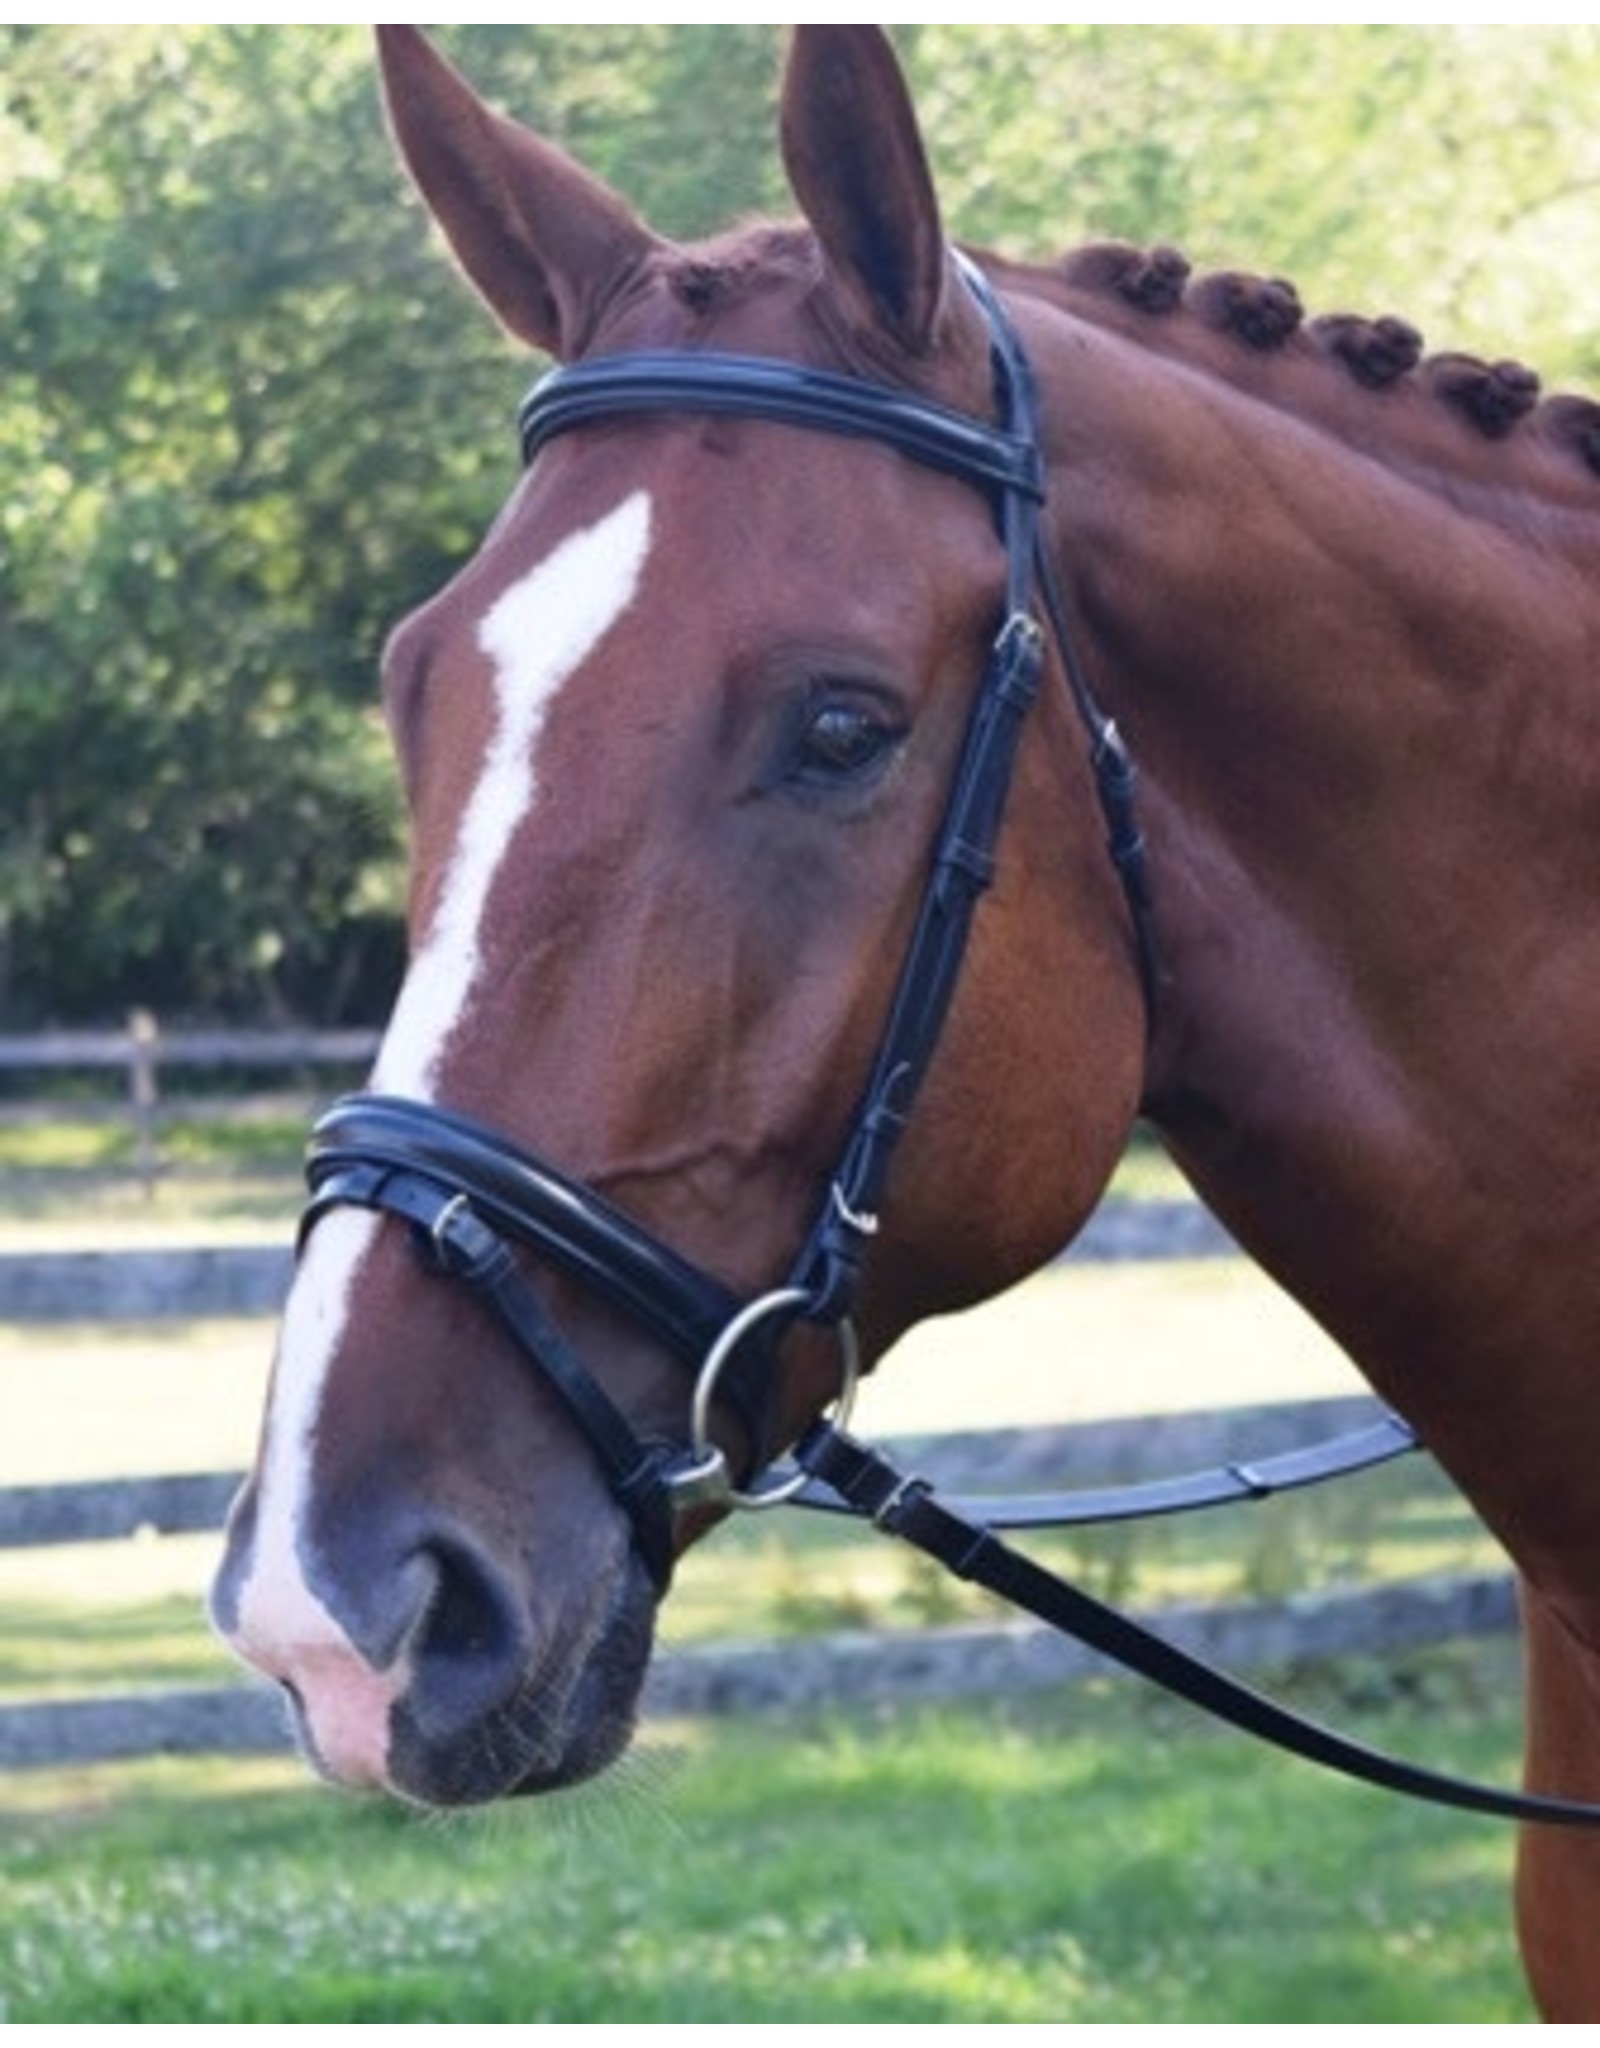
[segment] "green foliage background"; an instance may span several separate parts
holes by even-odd
[[[344,27],[4,27],[0,38],[0,1026],[112,1015],[134,1002],[191,1015],[373,1019],[386,1009],[399,956],[400,824],[373,685],[384,630],[466,555],[515,473],[509,413],[529,373],[452,278],[397,174],[381,127],[366,31]],[[1600,29],[919,26],[900,29],[954,232],[1022,254],[1108,234],[1181,243],[1199,261],[1290,274],[1314,307],[1405,312],[1439,344],[1521,355],[1558,382],[1593,383],[1600,342],[1591,247],[1600,198]],[[772,140],[779,37],[768,27],[454,27],[440,40],[484,89],[612,179],[662,230],[684,236],[784,202]]]

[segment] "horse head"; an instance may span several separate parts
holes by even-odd
[[[837,1391],[843,1306],[801,1274],[835,1204],[848,1245],[851,1342],[868,1366],[916,1319],[992,1294],[1053,1254],[1089,1212],[1122,1148],[1140,1087],[1144,1019],[1126,909],[1106,855],[1076,707],[1048,655],[1038,706],[1021,732],[987,891],[911,1107],[875,1069],[931,891],[930,866],[1019,572],[1010,483],[983,472],[995,439],[995,318],[948,248],[914,112],[887,40],[867,27],[798,29],[782,86],[781,151],[803,221],[678,247],[552,146],[489,111],[414,28],[379,29],[390,122],[413,179],[466,274],[513,335],[583,373],[531,407],[534,460],[474,559],[393,636],[383,687],[411,815],[411,963],[373,1075],[373,1096],[337,1111],[282,1328],[258,1461],[236,1507],[213,1607],[233,1645],[291,1695],[310,1754],[330,1777],[444,1805],[567,1783],[605,1766],[629,1739],[665,1577],[580,1411],[620,1422],[624,1449],[685,1443],[698,1325],[754,1303],[761,1328],[708,1401],[717,1453],[747,1482]],[[733,361],[802,393],[777,409],[710,402],[700,364]],[[868,1150],[894,1125],[868,1217],[843,1198],[838,1160],[866,1119]],[[806,412],[861,389],[878,395],[861,432]],[[717,1519],[716,1499],[673,1517],[669,1553]],[[884,393],[924,426],[885,429]],[[531,1201],[546,1219],[531,1248],[519,1226]],[[974,469],[958,452],[969,424],[982,444]]]

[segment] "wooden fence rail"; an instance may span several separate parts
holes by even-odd
[[[931,1630],[855,1632],[827,1637],[669,1652],[659,1658],[646,1693],[646,1712],[656,1716],[750,1712],[1024,1690],[1068,1683],[1106,1669],[1096,1656],[1029,1621]],[[1218,1414],[1145,1418],[1018,1433],[965,1435],[900,1445],[909,1459],[956,1487],[1082,1485],[1207,1465],[1229,1456],[1263,1457],[1371,1418],[1371,1403],[1356,1399],[1280,1405]],[[1248,1668],[1350,1654],[1387,1654],[1445,1640],[1510,1632],[1517,1622],[1509,1575],[1488,1571],[1288,1600],[1176,1609],[1151,1618],[1174,1642],[1226,1666]],[[0,1770],[128,1759],[156,1754],[260,1753],[288,1748],[286,1718],[271,1691],[241,1685],[159,1690],[105,1697],[27,1701],[0,1706]],[[0,1490],[0,1548],[113,1542],[151,1533],[202,1533],[219,1528],[238,1474],[193,1474]]]
[[[0,1072],[122,1071],[159,1070],[160,1066],[291,1068],[364,1062],[376,1049],[377,1034],[371,1030],[217,1029],[163,1029],[151,1012],[133,1012],[122,1029],[44,1031],[30,1034],[0,1034]]]
[[[147,1183],[154,1179],[160,1165],[159,1132],[168,1105],[163,1077],[175,1071],[224,1070],[292,1074],[327,1068],[366,1068],[375,1054],[379,1037],[371,1030],[165,1029],[150,1011],[133,1011],[122,1029],[57,1030],[28,1034],[0,1034],[0,1085],[9,1077],[120,1074],[124,1083],[112,1099],[88,1100],[76,1096],[69,1105],[48,1096],[0,1097],[0,1122],[34,1122],[68,1113],[76,1117],[110,1116],[127,1119],[134,1134],[137,1170]],[[208,1105],[208,1113],[227,1115],[226,1099]]]

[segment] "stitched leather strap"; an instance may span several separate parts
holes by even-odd
[[[641,1558],[659,1592],[664,1593],[671,1579],[674,1557],[671,1475],[678,1458],[664,1447],[645,1443],[584,1366],[517,1268],[513,1246],[478,1214],[466,1193],[409,1166],[378,1164],[369,1159],[341,1168],[325,1161],[317,1187],[322,1203],[359,1206],[395,1216],[410,1224],[429,1266],[465,1286],[495,1314],[515,1340],[524,1359],[536,1363],[540,1382],[555,1393],[579,1428],[612,1492],[629,1516]]]
[[[1420,1449],[1416,1435],[1401,1418],[1388,1413],[1371,1425],[1276,1455],[1133,1484],[1040,1495],[1000,1495],[944,1499],[949,1511],[989,1529],[1063,1529],[1153,1518],[1262,1500],[1357,1473]],[[812,1482],[791,1497],[793,1506],[845,1516],[858,1511],[826,1486]]]
[[[1520,1793],[1454,1778],[1376,1751],[1304,1718],[1177,1647],[1041,1567],[1003,1542],[991,1529],[968,1520],[939,1501],[924,1481],[904,1474],[875,1451],[822,1422],[809,1431],[795,1453],[803,1468],[838,1494],[855,1512],[939,1562],[956,1576],[981,1585],[1013,1605],[1230,1725],[1295,1755],[1368,1784],[1440,1805],[1512,1820],[1600,1828],[1600,1806]]]
[[[520,409],[518,423],[525,463],[549,440],[585,422],[647,412],[749,417],[890,444],[920,463],[1038,500],[1044,495],[1040,458],[1031,432],[1015,432],[952,410],[908,390],[875,384],[775,358],[701,352],[648,352],[593,358],[552,370],[534,386]]]
[[[343,1097],[323,1114],[312,1133],[307,1170],[314,1192],[302,1229],[344,1198],[345,1176],[351,1169],[413,1170],[470,1197],[475,1207],[495,1226],[538,1248],[573,1278],[603,1293],[645,1325],[681,1359],[695,1369],[742,1303],[709,1275],[681,1258],[590,1189],[476,1122],[425,1102],[373,1094]]]

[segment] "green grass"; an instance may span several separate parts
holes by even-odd
[[[1526,2019],[1510,1936],[1508,1831],[1337,1784],[1120,1683],[1000,1704],[655,1729],[619,1775],[574,1796],[446,1825],[310,1788],[293,1762],[174,1761],[0,1777],[0,2021],[1050,2021]],[[1064,1270],[974,1320],[936,1326],[869,1391],[867,1431],[897,1433],[1347,1390],[1325,1353],[1244,1268]],[[244,1463],[254,1434],[271,1332],[246,1324],[0,1330],[0,1484]],[[1494,1556],[1451,1493],[1417,1460],[1331,1493],[1066,1543],[1070,1566],[1097,1590],[1140,1601],[1246,1595],[1485,1562]],[[113,1548],[0,1553],[0,1699],[232,1679],[199,1614],[214,1537],[140,1540]],[[669,1606],[668,1645],[860,1625],[901,1628],[979,1610],[929,1568],[869,1534],[785,1515],[726,1530],[687,1563]],[[1340,1675],[1284,1674],[1280,1688],[1374,1742],[1494,1779],[1515,1777],[1517,1681],[1511,1644],[1479,1644]],[[19,1242],[116,1241],[252,1226],[253,1187],[292,1213],[293,1174],[285,1161],[251,1154],[218,1177],[215,1159],[145,1196],[91,1172],[69,1205],[55,1183],[6,1226]]]
[[[96,1174],[105,1177],[107,1199],[123,1195],[138,1201],[139,1146],[132,1120],[115,1114],[0,1122],[0,1183],[7,1207],[13,1207],[19,1177]],[[158,1126],[158,1157],[180,1179],[185,1173],[231,1171],[288,1178],[296,1173],[311,1115],[298,1109],[245,1110],[233,1115],[163,1115]]]
[[[31,1243],[69,1239],[89,1245],[168,1238],[201,1241],[220,1234],[287,1238],[303,1194],[300,1166],[310,1114],[273,1112],[232,1117],[188,1116],[162,1119],[154,1176],[147,1175],[132,1124],[115,1117],[0,1124],[0,1250],[26,1250]]]
[[[1010,1704],[661,1730],[620,1776],[560,1800],[445,1825],[303,1787],[277,1764],[158,1764],[12,1781],[0,1796],[0,2020],[25,2022],[503,2021],[854,2022],[1479,2021],[1527,2018],[1507,1928],[1508,1833],[1494,1824],[1426,1811],[1322,1778],[1126,1687],[1106,1685]],[[1505,1674],[1482,1649],[1413,1663],[1410,1699],[1341,1700],[1365,1730],[1492,1773],[1513,1768]]]

